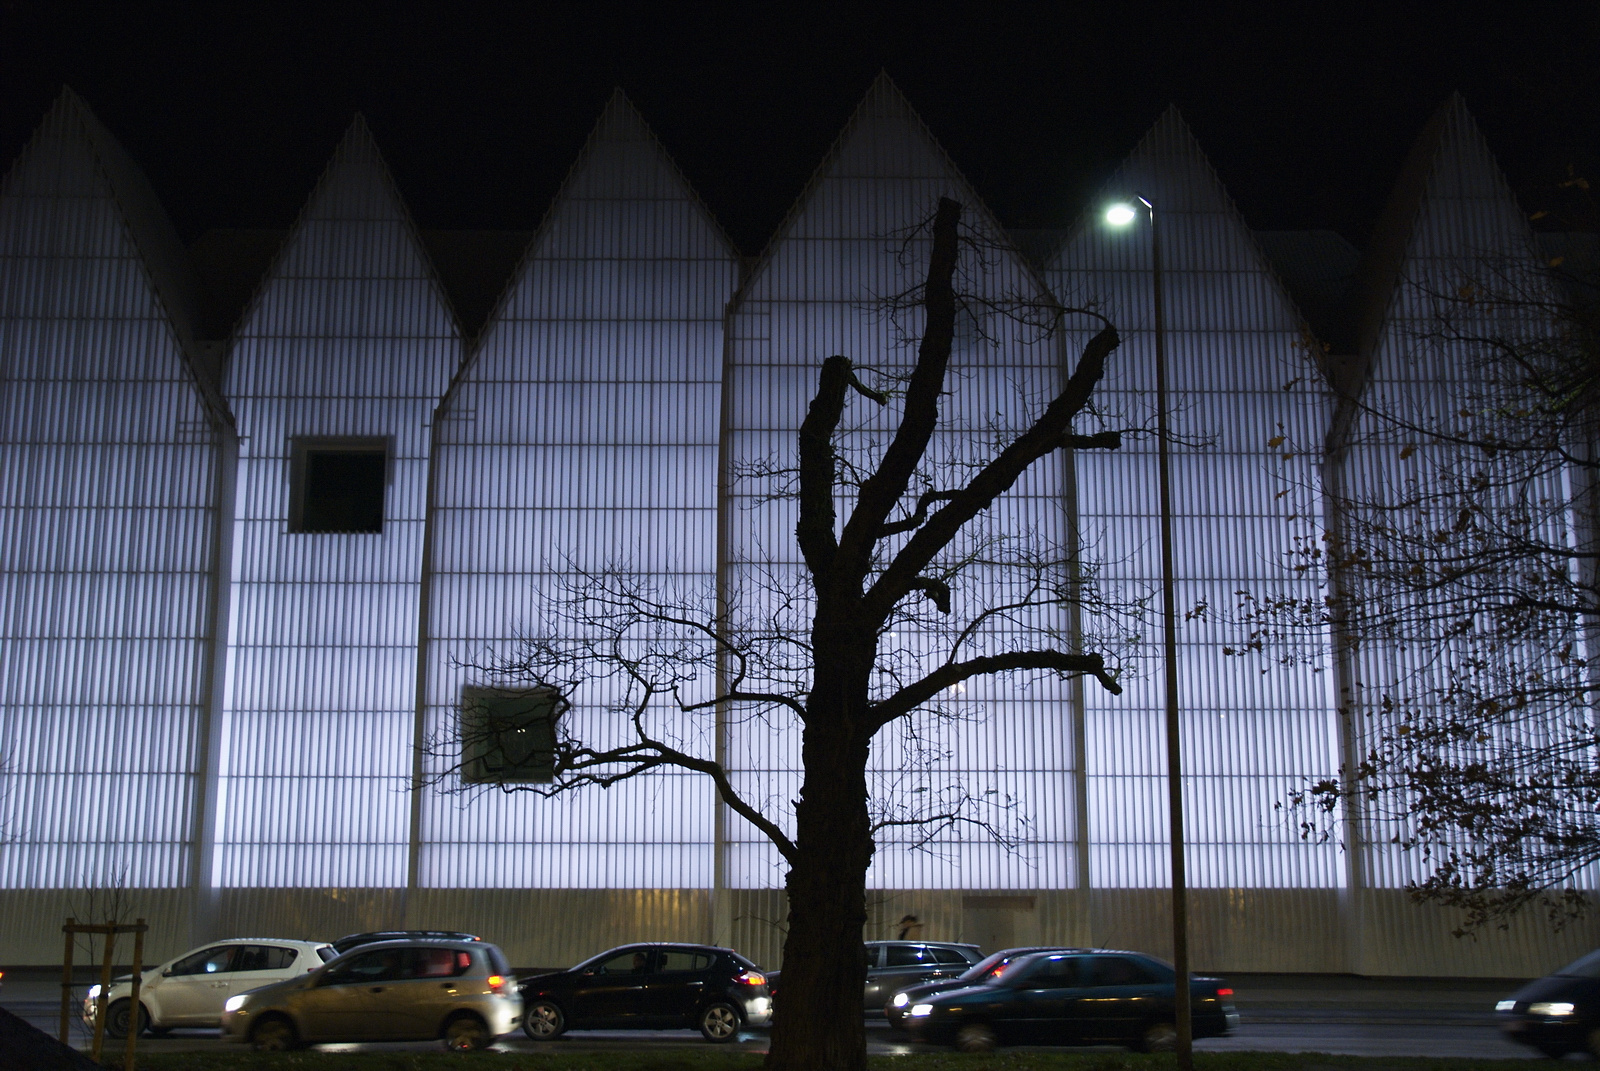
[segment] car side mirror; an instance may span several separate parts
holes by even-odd
[[[172,970],[169,968],[161,971],[161,977],[166,978],[171,977],[173,974]]]

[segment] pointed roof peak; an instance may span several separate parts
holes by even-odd
[[[1009,235],[886,70],[880,69],[752,266],[746,280],[747,285],[758,276],[777,248],[791,232],[820,185],[827,177],[861,127],[874,118],[894,118],[908,122],[926,141],[961,191],[973,218],[982,220],[999,241],[1010,244]],[[1019,252],[1015,255],[1031,274],[1034,266]]]

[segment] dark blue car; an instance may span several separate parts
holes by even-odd
[[[1572,1052],[1586,1052],[1600,1058],[1600,951],[1595,951],[1562,968],[1553,974],[1529,983],[1497,1004],[1499,1024],[1509,1039],[1531,1047],[1551,1058],[1561,1058]]]
[[[1063,1044],[1123,1044],[1142,1051],[1169,1050],[1175,1042],[1175,973],[1170,965],[1141,953],[1100,950],[1089,952],[1052,952],[1019,957],[990,975],[983,984],[931,994],[906,1010],[905,1026],[920,1039],[954,1046],[963,1051],[984,1052],[999,1044],[1032,1043]],[[1232,992],[1221,979],[1190,977],[1193,1037],[1225,1036],[1239,1023]]]

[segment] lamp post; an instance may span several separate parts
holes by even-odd
[[[1156,207],[1148,198],[1134,194],[1148,221],[1152,259],[1158,454],[1159,529],[1162,566],[1162,599],[1164,643],[1166,752],[1170,835],[1171,901],[1175,978],[1176,1051],[1180,1070],[1192,1071],[1192,1020],[1187,933],[1187,903],[1178,692],[1175,591],[1171,508],[1169,410],[1166,371],[1163,275]],[[1142,213],[1131,203],[1117,203],[1108,207],[1105,221],[1114,226],[1130,226]]]

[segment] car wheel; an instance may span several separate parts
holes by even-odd
[[[984,1023],[970,1023],[961,1027],[956,1035],[954,1045],[960,1051],[970,1053],[986,1053],[991,1051],[997,1046],[997,1038],[991,1027]]]
[[[266,1052],[290,1051],[299,1047],[299,1040],[293,1024],[286,1018],[280,1015],[272,1015],[255,1022],[248,1035],[253,1048],[257,1051]]]
[[[697,1022],[698,1028],[705,1039],[715,1043],[726,1043],[735,1039],[742,1025],[742,1019],[738,1010],[728,1003],[719,1002],[708,1005],[700,1012]]]
[[[459,1015],[445,1024],[443,1035],[444,1045],[449,1051],[460,1052],[478,1051],[488,1048],[493,1038],[486,1024],[474,1015]]]
[[[1166,1052],[1175,1050],[1177,1042],[1177,1031],[1174,1024],[1166,1022],[1158,1022],[1147,1027],[1134,1047],[1141,1052]]]
[[[536,1041],[548,1041],[559,1037],[566,1029],[565,1017],[560,1007],[552,1002],[542,1000],[529,1005],[524,1015],[523,1028],[526,1035]]]
[[[107,1010],[105,1024],[105,1036],[115,1039],[127,1038],[132,1018],[131,1009],[131,1001],[124,999],[114,1002]],[[148,1014],[141,1003],[138,1015],[138,1024],[136,1033],[143,1034],[150,1024]]]

